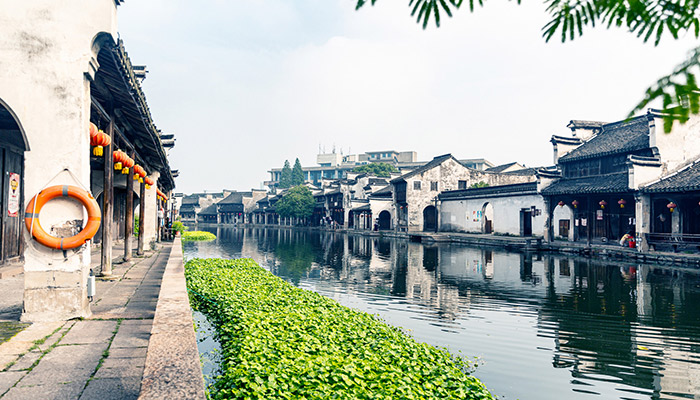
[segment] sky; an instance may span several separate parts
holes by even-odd
[[[674,40],[666,36],[656,48],[622,29],[589,28],[581,38],[565,43],[555,40],[545,43],[540,30],[549,20],[542,2],[490,2],[470,13],[467,8],[425,30],[411,18],[407,0],[380,0],[355,12],[355,0],[141,0],[125,2],[118,10],[119,32],[134,65],[147,65],[149,73],[143,86],[155,123],[163,132],[176,133],[177,144],[170,154],[171,167],[180,171],[175,192],[189,192],[260,189],[270,170],[298,157],[304,166],[314,166],[319,148],[350,154],[381,150],[416,151],[420,161],[451,152],[456,158],[484,158],[497,165],[514,161],[533,167],[552,165],[551,135],[570,135],[566,126],[572,118],[611,122],[624,119],[642,98],[646,88],[677,65],[698,42],[690,35]]]

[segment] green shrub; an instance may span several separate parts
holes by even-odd
[[[212,399],[317,399],[324,398],[349,399],[493,399],[481,381],[468,374],[471,367],[469,362],[442,349],[418,342],[399,329],[391,326],[369,314],[345,307],[330,299],[313,292],[297,288],[263,269],[252,260],[193,259],[186,264],[187,283],[193,308],[206,314],[215,327],[222,346],[222,374],[210,390]]]
[[[182,241],[202,241],[215,240],[217,236],[212,233],[204,231],[185,231],[182,235]]]
[[[178,220],[178,221],[173,222],[172,226],[172,230],[173,234],[177,233],[178,231],[181,235],[182,234],[189,229],[183,224],[183,223]]]

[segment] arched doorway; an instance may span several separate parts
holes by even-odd
[[[21,231],[23,215],[22,205],[24,201],[23,195],[24,177],[24,152],[29,149],[24,132],[15,115],[7,105],[0,99],[0,139],[0,254],[0,264],[20,258],[23,250],[22,231]]]
[[[391,228],[391,215],[389,211],[383,210],[385,211],[380,212],[378,219],[379,229],[380,230],[390,230]]]
[[[487,202],[483,205],[482,210],[482,233],[489,234],[493,232],[493,208],[492,204]]]
[[[435,206],[430,205],[426,207],[423,211],[423,231],[437,231],[437,210]]]

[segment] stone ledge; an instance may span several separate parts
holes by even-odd
[[[179,237],[174,240],[169,259],[163,276],[149,343],[139,399],[156,399],[171,398],[206,399],[200,360],[185,280],[181,241]]]

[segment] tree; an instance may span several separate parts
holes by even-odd
[[[297,158],[293,167],[291,175],[291,185],[289,186],[294,186],[301,185],[305,182],[304,175],[299,159]]]
[[[312,215],[315,204],[314,198],[309,188],[303,185],[299,185],[291,188],[283,194],[283,196],[275,205],[276,212],[281,216],[286,217],[308,218]]]
[[[391,172],[397,172],[397,169],[393,165],[386,163],[372,163],[356,167],[351,172],[366,173],[371,175],[375,175],[381,177],[389,177]]]
[[[489,184],[483,181],[482,181],[473,184],[468,187],[468,189],[470,189],[481,188],[490,186]]]
[[[549,41],[559,31],[562,42],[582,36],[585,27],[595,27],[596,25],[624,27],[646,42],[653,38],[655,46],[659,44],[664,34],[677,39],[690,31],[696,38],[700,37],[700,0],[671,1],[667,0],[543,0],[552,19],[542,28],[544,40]],[[668,133],[674,120],[687,121],[689,114],[700,114],[700,92],[694,72],[700,68],[700,46],[690,51],[687,59],[676,67],[673,72],[661,78],[646,90],[645,96],[630,113],[630,117],[642,110],[658,98],[663,101],[664,127]],[[426,28],[432,16],[438,28],[440,25],[440,19],[443,12],[449,17],[464,4],[463,0],[408,0],[412,15]],[[373,6],[377,0],[357,0],[356,10],[370,2]],[[475,0],[468,0],[469,11],[474,12]],[[479,6],[483,6],[484,0],[476,0]]]
[[[285,159],[285,162],[281,172],[280,178],[278,186],[281,188],[288,188],[292,186],[291,182],[292,176],[292,172],[289,161]]]

